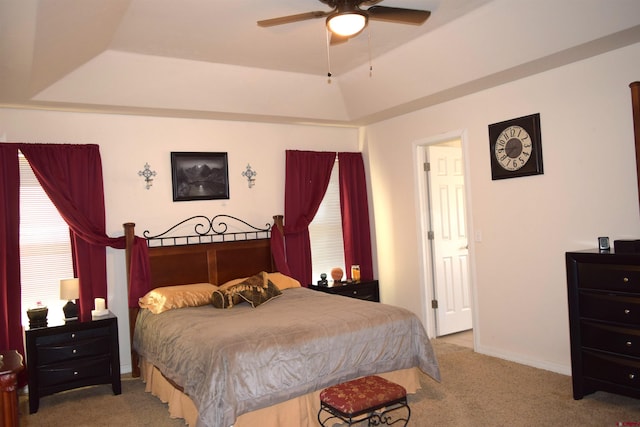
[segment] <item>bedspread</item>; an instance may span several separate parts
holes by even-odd
[[[135,328],[134,347],[138,353],[156,366],[168,377],[182,386],[198,408],[199,426],[230,427],[238,415],[284,401],[294,397],[357,377],[418,366],[424,372],[439,382],[440,376],[437,361],[422,324],[413,313],[398,307],[327,294],[303,288],[285,289],[282,295],[256,308],[241,304],[229,309],[217,309],[212,306],[176,309],[156,315],[141,309]]]

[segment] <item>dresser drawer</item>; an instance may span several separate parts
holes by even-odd
[[[67,383],[95,377],[103,377],[111,375],[110,357],[104,356],[91,359],[83,359],[60,363],[38,368],[37,372],[39,384],[39,387],[44,387]]]
[[[585,351],[582,356],[583,370],[584,375],[593,378],[610,382],[615,384],[633,387],[637,389],[640,388],[640,361],[621,357]]]
[[[640,330],[619,327],[589,322],[581,322],[581,334],[582,346],[628,356],[640,356]]]
[[[627,324],[632,325],[640,325],[640,297],[604,294],[580,291],[579,296],[580,316],[583,318],[588,318]]]
[[[634,293],[640,293],[640,266],[634,265],[619,265],[580,263],[578,266],[578,284],[579,288],[606,290]]]
[[[37,355],[39,365],[45,365],[61,361],[84,357],[99,355],[109,354],[110,342],[108,335],[103,337],[91,338],[69,343],[68,342],[58,345],[53,344],[49,345],[41,345],[37,346]]]

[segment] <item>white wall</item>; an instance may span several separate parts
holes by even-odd
[[[6,135],[7,142],[67,143],[78,144],[90,143],[99,145],[103,164],[107,235],[114,237],[123,235],[122,223],[135,221],[138,236],[147,228],[153,233],[160,232],[181,220],[194,215],[231,214],[257,226],[264,226],[272,221],[272,216],[284,212],[285,149],[329,151],[358,151],[358,129],[285,125],[129,116],[0,109],[0,135]],[[228,152],[230,195],[229,200],[172,202],[170,159],[170,151]],[[122,372],[131,372],[125,266],[123,250],[107,250],[108,307],[118,316]],[[144,169],[145,161],[157,174],[149,191],[137,172]],[[246,178],[241,175],[248,163],[257,173],[255,186],[249,189]]]
[[[482,242],[469,241],[476,266],[472,272],[475,308],[475,330],[477,351],[567,374],[570,370],[568,322],[564,255],[566,251],[595,247],[597,236],[608,236],[612,239],[640,238],[640,224],[629,83],[640,79],[640,43],[635,45],[367,127],[365,141],[370,163],[377,247],[378,267],[383,302],[406,306],[418,314],[429,312],[425,322],[433,330],[432,311],[425,308],[426,300],[420,302],[422,259],[417,255],[419,246],[414,168],[416,142],[446,133],[464,132],[470,209],[473,215],[469,220],[470,235],[481,232]],[[540,112],[544,168],[544,175],[497,181],[491,181],[488,124]]]

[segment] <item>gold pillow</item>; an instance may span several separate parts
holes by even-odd
[[[211,294],[219,287],[209,283],[200,283],[198,284],[181,285],[161,287],[152,290],[139,299],[139,307],[149,309],[153,314],[158,314],[168,310],[186,307],[193,307],[205,305],[210,303]]]
[[[279,272],[273,273],[267,273],[267,278],[281,290],[292,288],[301,287],[301,285],[299,281],[291,277],[285,275]]]

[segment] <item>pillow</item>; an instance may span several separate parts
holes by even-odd
[[[262,272],[258,274],[245,279],[236,279],[228,282],[213,292],[211,296],[211,302],[214,307],[219,308],[231,308],[244,300],[250,303],[254,308],[282,294],[277,286],[269,280],[266,272]]]
[[[152,290],[139,299],[139,307],[149,309],[153,314],[158,314],[168,310],[186,307],[194,307],[209,304],[211,295],[218,287],[209,283],[200,283],[198,284],[181,285],[161,287]]]
[[[230,308],[234,305],[240,304],[243,300],[238,293],[228,293],[228,290],[234,288],[238,284],[248,279],[246,278],[240,278],[231,280],[218,287],[210,296],[210,301],[214,307],[219,308]]]
[[[240,293],[241,297],[255,308],[262,304],[267,302],[283,294],[278,287],[274,283],[267,279],[267,288],[257,287],[252,287]]]
[[[269,273],[268,272],[267,276],[270,281],[277,286],[279,290],[283,290],[298,287],[302,287],[299,281],[291,277],[285,275],[279,272]]]

